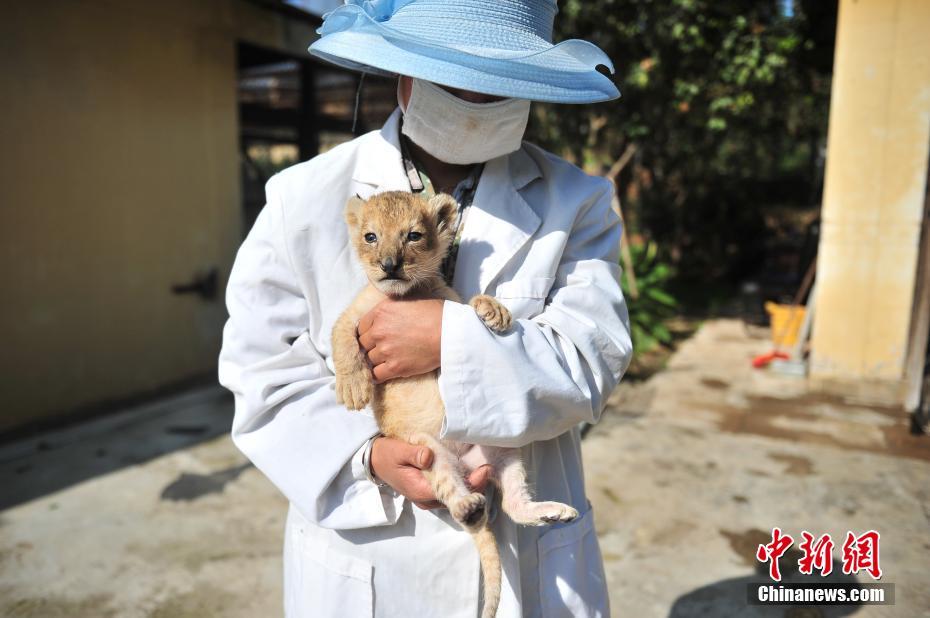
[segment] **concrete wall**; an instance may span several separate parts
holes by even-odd
[[[816,316],[812,336],[811,378],[824,386],[887,401],[899,401],[911,315],[930,140],[930,3],[925,0],[841,0],[837,36],[816,301]]]
[[[314,37],[312,25],[288,20],[246,0],[161,0],[154,2],[111,0],[54,0],[40,3],[4,3],[0,25],[0,283],[3,291],[0,306],[0,393],[3,399],[0,431],[71,413],[76,409],[143,393],[214,371],[225,311],[221,293],[216,303],[170,293],[170,287],[216,265],[222,290],[242,234],[236,96],[236,43],[240,40],[301,54]]]

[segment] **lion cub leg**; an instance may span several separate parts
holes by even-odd
[[[482,524],[486,513],[486,499],[483,494],[471,491],[465,483],[465,469],[459,457],[437,439],[425,433],[415,433],[408,438],[410,443],[429,447],[433,452],[434,456],[431,468],[422,472],[430,484],[438,500],[446,506],[454,519],[467,528]]]
[[[478,315],[491,330],[499,332],[504,331],[510,328],[512,321],[512,317],[510,311],[494,297],[484,294],[475,296],[469,301],[469,305],[475,310]]]
[[[374,390],[373,377],[370,368],[358,342],[356,334],[356,317],[354,312],[346,310],[334,324],[332,335],[333,358],[336,378],[335,385],[337,401],[345,404],[349,410],[358,410],[364,408],[371,400]]]
[[[578,511],[569,505],[552,501],[534,501],[527,485],[526,472],[519,449],[481,446],[481,448],[495,472],[494,479],[500,488],[502,496],[501,505],[503,511],[517,524],[539,526],[551,523],[572,521],[579,516]]]

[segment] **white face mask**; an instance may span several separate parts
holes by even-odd
[[[401,102],[404,118],[402,132],[427,152],[441,161],[452,164],[469,164],[485,162],[497,157],[516,151],[520,148],[529,117],[530,101],[521,99],[509,99],[488,103],[474,103],[463,100],[430,82],[413,78],[411,95],[406,110]]]

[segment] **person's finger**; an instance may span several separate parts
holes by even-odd
[[[363,335],[364,336],[366,332],[370,330],[374,320],[373,309],[361,317],[356,327],[356,332],[359,337],[360,342]]]
[[[373,365],[372,370],[374,381],[379,384],[391,379],[401,376],[395,374],[395,372],[389,367],[388,363],[382,362],[381,364]]]
[[[400,457],[401,461],[400,463],[412,466],[421,470],[428,469],[432,466],[433,458],[433,452],[429,447],[404,443],[400,446],[403,450]],[[426,484],[426,480],[421,478],[424,484]]]
[[[366,330],[364,333],[359,331],[358,339],[359,343],[364,350],[369,351],[376,347],[376,343],[374,339],[374,336],[371,330]]]
[[[384,363],[386,359],[385,354],[376,346],[371,348],[366,348],[367,352],[367,357],[372,367],[374,367]]]
[[[407,498],[413,502],[425,503],[436,502],[437,498],[431,486],[423,477],[421,473],[417,471],[415,476],[408,476],[403,484],[404,494]]]
[[[492,473],[492,468],[489,464],[485,464],[478,467],[469,474],[466,481],[473,491],[483,493]]]

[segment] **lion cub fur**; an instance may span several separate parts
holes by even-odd
[[[468,487],[463,479],[469,471],[487,462],[492,465],[492,480],[501,490],[501,507],[517,524],[538,525],[574,519],[579,514],[573,507],[557,502],[536,502],[531,498],[519,449],[468,445],[438,438],[445,412],[437,384],[438,370],[418,376],[390,380],[376,385],[364,353],[357,340],[356,326],[360,318],[384,298],[427,297],[462,302],[454,290],[447,285],[440,270],[453,238],[453,225],[459,210],[453,197],[440,193],[427,202],[409,193],[396,191],[377,194],[366,201],[356,197],[349,201],[345,215],[352,245],[370,281],[335,323],[332,335],[337,399],[355,411],[371,403],[380,431],[387,436],[430,447],[434,454],[433,466],[423,473],[437,496],[460,525],[473,536],[478,550],[484,581],[483,618],[495,616],[501,593],[500,560],[496,542],[488,524],[486,498]],[[469,303],[488,327],[499,333],[511,327],[511,312],[492,296],[476,295]]]

